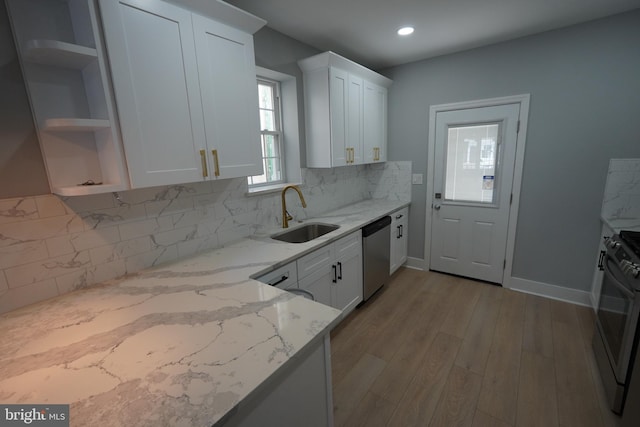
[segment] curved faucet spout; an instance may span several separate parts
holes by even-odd
[[[290,189],[294,189],[298,194],[303,208],[307,208],[306,202],[303,195],[301,191],[297,185],[289,185],[284,187],[281,193],[282,213],[282,228],[288,228],[288,221],[293,219],[291,215],[287,212],[286,205],[285,195],[286,191]]]

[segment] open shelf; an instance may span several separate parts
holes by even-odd
[[[110,123],[109,120],[97,119],[64,118],[63,118],[53,118],[45,120],[42,126],[42,130],[50,132],[62,131],[69,132],[67,131],[79,132],[94,131],[102,129],[106,129],[110,127]]]
[[[35,63],[50,65],[74,69],[82,69],[91,63],[97,60],[97,49],[55,40],[29,40],[26,43],[23,55],[25,60]]]
[[[82,185],[63,187],[56,187],[52,188],[52,193],[62,196],[80,196],[104,193],[111,192],[122,191],[128,189],[124,186],[119,184],[102,184],[98,185],[90,185],[82,186]]]

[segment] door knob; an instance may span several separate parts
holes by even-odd
[[[434,207],[433,208],[436,210],[440,210],[441,206],[441,205],[436,204],[432,206]]]

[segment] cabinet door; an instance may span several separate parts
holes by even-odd
[[[387,155],[387,89],[369,82],[364,82],[364,163],[369,163],[382,162],[386,161]]]
[[[336,260],[337,274],[337,280],[334,285],[333,302],[333,306],[346,314],[353,310],[363,299],[363,281],[362,246],[360,245],[356,250]]]
[[[331,143],[332,166],[335,167],[347,165],[347,119],[348,105],[349,79],[349,74],[339,69],[331,68],[329,73],[330,83],[330,97],[329,95],[330,111]]]
[[[330,264],[323,268],[318,270],[304,278],[299,280],[298,287],[311,293],[314,297],[315,301],[324,304],[328,306],[332,306],[331,301],[331,290],[335,280],[337,279],[337,272],[335,264]]]
[[[120,124],[132,187],[141,187],[199,181],[203,177],[200,154],[205,144],[201,104],[191,16],[190,12],[158,0],[100,0],[102,18]]]
[[[198,15],[193,15],[193,21],[204,122],[208,152],[212,164],[211,175],[220,178],[230,178],[257,175],[263,172],[259,130],[258,99],[253,40],[251,35],[217,22]],[[218,150],[215,156],[211,150]]]
[[[352,150],[350,164],[359,164],[363,163],[363,159],[362,155],[363,149],[363,129],[364,85],[364,80],[353,75],[349,75],[348,98],[347,130],[348,128],[346,146]]]
[[[403,265],[406,263],[408,255],[408,219],[406,211],[404,215],[399,224],[400,228],[400,237],[397,241],[398,247],[397,245],[398,267]]]
[[[407,261],[408,233],[408,209],[404,208],[391,214],[392,222],[390,229],[390,274],[392,274]]]
[[[337,280],[333,285],[332,296],[332,306],[341,310],[346,314],[355,308],[363,299],[362,235],[360,229],[358,231],[340,239],[334,243],[336,260]]]

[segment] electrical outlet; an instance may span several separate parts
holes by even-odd
[[[419,185],[423,184],[423,174],[412,174],[412,184],[415,185]]]

